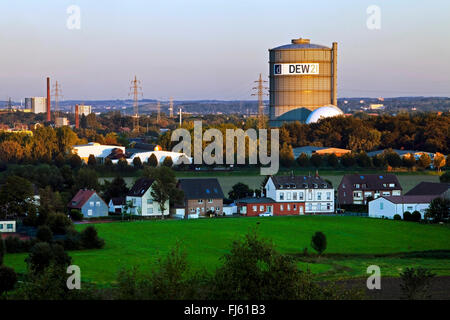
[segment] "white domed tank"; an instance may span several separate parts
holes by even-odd
[[[322,118],[334,117],[335,116],[343,115],[343,113],[340,109],[335,106],[331,105],[327,106],[324,106],[317,109],[311,112],[308,117],[306,121],[306,124],[315,123],[321,119]]]

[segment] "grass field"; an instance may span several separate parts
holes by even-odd
[[[226,175],[221,172],[217,173],[211,172],[206,173],[197,173],[197,175],[185,174],[177,176],[180,178],[209,177],[217,177],[225,195],[227,196],[233,185],[239,182],[243,182],[253,189],[261,188],[261,184],[265,177],[258,174],[242,175],[236,172],[227,173]],[[399,181],[403,188],[404,193],[408,191],[420,182],[422,181],[433,182],[439,182],[439,176],[430,174],[413,174],[395,173],[398,177]],[[338,187],[342,179],[342,176],[346,173],[339,171],[333,172],[325,171],[322,173],[319,172],[323,178],[331,181],[335,189]],[[132,186],[137,177],[125,177],[124,179],[129,187]],[[100,178],[101,183],[106,180],[110,181],[114,178]],[[299,172],[295,174],[308,174],[308,172]],[[314,174],[314,171],[310,171],[311,174]],[[386,173],[376,172],[380,174],[384,174]]]
[[[104,284],[114,282],[118,270],[122,267],[138,266],[142,270],[148,269],[155,263],[158,257],[164,256],[177,240],[181,240],[188,254],[188,259],[196,269],[214,270],[220,263],[220,257],[229,250],[232,240],[240,238],[250,229],[256,226],[263,237],[272,239],[278,250],[296,257],[300,268],[304,269],[308,268],[321,279],[334,279],[344,277],[357,277],[366,276],[366,268],[373,263],[379,265],[383,276],[397,276],[402,269],[409,266],[425,266],[439,275],[450,275],[450,228],[445,225],[423,225],[416,223],[355,217],[303,216],[297,217],[244,218],[221,218],[212,219],[121,222],[96,224],[99,234],[106,242],[106,246],[103,250],[70,251],[74,263],[81,267],[83,280]],[[300,256],[306,246],[311,253],[310,242],[311,236],[316,231],[322,231],[327,235],[328,247],[323,258]],[[6,254],[5,264],[13,267],[19,272],[25,272],[25,254]],[[87,225],[77,225],[77,229],[83,229]],[[438,254],[436,250],[446,251]]]

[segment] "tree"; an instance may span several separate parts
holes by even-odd
[[[372,166],[372,159],[368,156],[366,152],[362,151],[356,156],[356,161],[359,167],[367,168]]]
[[[54,234],[66,234],[67,230],[71,228],[72,226],[72,222],[70,218],[68,218],[66,214],[60,213],[52,213],[48,216],[47,221],[47,223],[50,228]]]
[[[36,237],[39,241],[44,242],[51,243],[53,239],[53,234],[50,228],[46,225],[41,225],[43,226],[39,226],[37,230]]]
[[[0,266],[0,297],[2,296],[9,291],[13,290],[17,281],[17,275],[13,269],[9,267],[5,266]]]
[[[420,267],[416,269],[407,267],[400,275],[401,279],[401,283],[400,286],[403,294],[403,298],[410,300],[431,298],[428,292],[432,279],[435,275],[428,270],[424,268]]]
[[[409,211],[405,211],[403,214],[403,220],[406,221],[411,221],[412,217],[411,219],[411,213]]]
[[[431,159],[429,155],[425,153],[423,153],[419,158],[417,162],[417,163],[420,168],[424,169],[428,168],[431,164]]]
[[[0,218],[10,218],[14,219],[25,216],[27,214],[35,211],[35,206],[33,202],[34,191],[31,183],[27,180],[18,176],[10,175],[7,178],[4,184],[0,189]]]
[[[56,134],[60,153],[67,154],[72,151],[71,150],[73,145],[75,145],[78,141],[78,137],[68,126],[64,126],[56,129]]]
[[[351,153],[346,153],[341,157],[341,161],[344,167],[351,167],[355,165],[356,161],[354,155]]]
[[[106,180],[103,189],[105,190],[103,194],[106,203],[109,203],[110,199],[120,197],[125,197],[129,190],[124,179],[120,176],[116,176],[111,182],[107,181]]]
[[[3,239],[0,235],[0,267],[3,263],[3,258],[6,250],[5,248],[5,244]]]
[[[251,196],[253,193],[253,192],[249,187],[249,186],[243,183],[240,182],[232,186],[232,190],[228,193],[229,198],[232,200],[236,200]]]
[[[339,163],[338,156],[337,158],[336,154],[332,153],[333,154],[329,154],[327,158],[328,165],[334,168],[338,167]]]
[[[158,161],[156,156],[153,152],[150,157],[149,157],[147,161],[150,167],[157,167],[158,165]]]
[[[297,159],[297,164],[301,167],[305,167],[309,166],[309,159],[306,153],[301,153],[299,157]]]
[[[96,191],[100,190],[100,186],[98,181],[98,177],[96,171],[92,169],[88,168],[81,168],[75,177],[74,182],[73,191],[76,192],[81,189],[87,189],[96,190]]]
[[[400,167],[402,164],[402,160],[400,156],[396,152],[392,151],[388,151],[384,156],[386,161],[389,166],[396,168]]]
[[[434,223],[435,222],[440,222],[444,220],[444,219],[448,219],[448,217],[450,210],[450,201],[449,199],[441,198],[437,198],[432,200],[429,206],[426,210],[426,215],[424,215],[428,218],[432,218]]]
[[[421,215],[419,211],[414,211],[413,213],[412,211],[411,217],[411,221],[418,222],[421,220]]]
[[[25,260],[27,264],[30,271],[35,274],[41,273],[45,269],[52,264],[68,267],[66,266],[70,265],[71,259],[64,250],[62,246],[58,244],[50,244],[43,242],[39,242],[32,247],[30,251],[29,256]]]
[[[140,158],[141,157],[137,157],[133,158],[133,166],[138,169],[142,168],[142,162]]]
[[[88,158],[88,165],[89,167],[93,167],[93,168],[97,165],[97,161],[94,155],[92,154],[90,154]]]
[[[166,156],[163,161],[162,165],[166,167],[171,168],[173,165],[173,161],[171,157],[170,156]]]
[[[183,191],[177,187],[177,182],[174,171],[168,167],[162,166],[157,168],[148,168],[144,169],[144,176],[151,179],[154,179],[155,181],[152,185],[152,189],[151,194],[154,200],[159,203],[159,208],[161,212],[161,218],[164,219],[164,212],[166,208],[166,203],[169,199],[169,207],[182,202],[184,195]]]
[[[409,153],[405,155],[404,155],[402,159],[402,163],[404,167],[410,168],[414,167],[416,165],[416,161],[414,155],[410,153]]]
[[[319,256],[325,251],[327,246],[327,242],[325,234],[319,231],[312,236],[311,243],[312,248],[319,254]]]
[[[285,167],[290,167],[295,163],[294,156],[292,148],[292,146],[287,144],[288,143],[283,143],[282,147],[280,151],[280,164]]]
[[[320,154],[315,153],[314,152],[310,158],[310,163],[317,168],[321,166],[322,162],[322,158]]]
[[[57,212],[61,212],[65,210],[65,206],[62,200],[61,196],[59,192],[54,192],[49,185],[43,189],[39,189],[39,193],[40,199],[39,204],[40,204],[39,208],[38,225],[42,225],[47,223],[47,219],[49,215]]]
[[[444,155],[438,152],[436,152],[436,153],[433,160],[433,165],[440,173],[441,168],[445,166],[446,162]]]
[[[120,171],[126,171],[128,168],[128,164],[127,160],[122,158],[123,159],[119,159],[117,164],[119,172]]]
[[[69,162],[72,169],[77,169],[81,168],[82,164],[82,159],[76,154],[72,154],[70,157]]]
[[[7,140],[0,143],[0,161],[3,161],[7,163],[10,162],[14,162],[22,160],[24,153],[23,147],[17,142],[15,141]]]

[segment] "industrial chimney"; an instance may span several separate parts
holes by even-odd
[[[75,128],[78,129],[79,127],[79,106],[77,103],[75,106]]]
[[[51,106],[50,89],[50,79],[51,78],[47,77],[47,120],[48,122],[51,121]]]

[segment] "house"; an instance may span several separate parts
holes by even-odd
[[[216,178],[195,178],[191,179],[179,179],[178,186],[184,193],[184,199],[182,207],[184,208],[185,216],[194,214],[200,216],[204,216],[210,213],[221,215],[223,214],[223,201],[224,195],[221,186]]]
[[[315,214],[334,213],[335,209],[334,200],[334,190],[331,184],[319,176],[317,172],[315,176],[296,176],[292,175],[286,176],[270,176],[265,185],[265,196],[273,200],[281,206],[274,206],[274,214]]]
[[[404,195],[432,195],[436,197],[434,198],[439,198],[437,197],[443,198],[450,199],[450,184],[448,183],[443,183],[425,182],[421,182],[413,188]]]
[[[93,190],[82,189],[78,191],[71,201],[68,203],[67,207],[70,209],[76,209],[80,210],[84,217],[90,218],[93,217],[99,217],[108,216],[108,206],[100,196]]]
[[[110,213],[121,214],[123,209],[125,205],[125,197],[115,197],[111,198],[108,205]]]
[[[161,216],[163,213],[165,217],[169,215],[169,200],[167,200],[164,206],[165,208],[162,214],[160,207],[160,203],[154,200],[151,194],[152,190],[152,186],[155,181],[155,179],[141,178],[138,179],[130,190],[126,197],[126,204],[128,207],[128,213],[135,215],[144,216]]]
[[[72,153],[77,155],[85,162],[87,162],[90,155],[93,155],[101,164],[105,158],[109,156],[113,151],[115,149],[121,149],[124,154],[125,152],[125,147],[116,146],[110,145],[102,145],[98,143],[94,142],[90,142],[90,143],[82,145],[76,145],[72,146]]]
[[[369,217],[383,218],[381,217],[392,219],[396,214],[400,215],[403,220],[403,214],[407,211],[411,213],[415,211],[419,211],[423,220],[425,212],[429,205],[432,200],[436,198],[434,195],[404,195],[402,196],[383,196],[369,202]]]
[[[15,233],[16,231],[16,221],[12,220],[0,220],[0,233]]]
[[[400,196],[402,192],[402,188],[396,176],[392,174],[381,175],[375,174],[349,174],[344,175],[338,188],[338,201],[340,205],[351,204],[367,204],[367,199],[375,199],[381,196]]]

